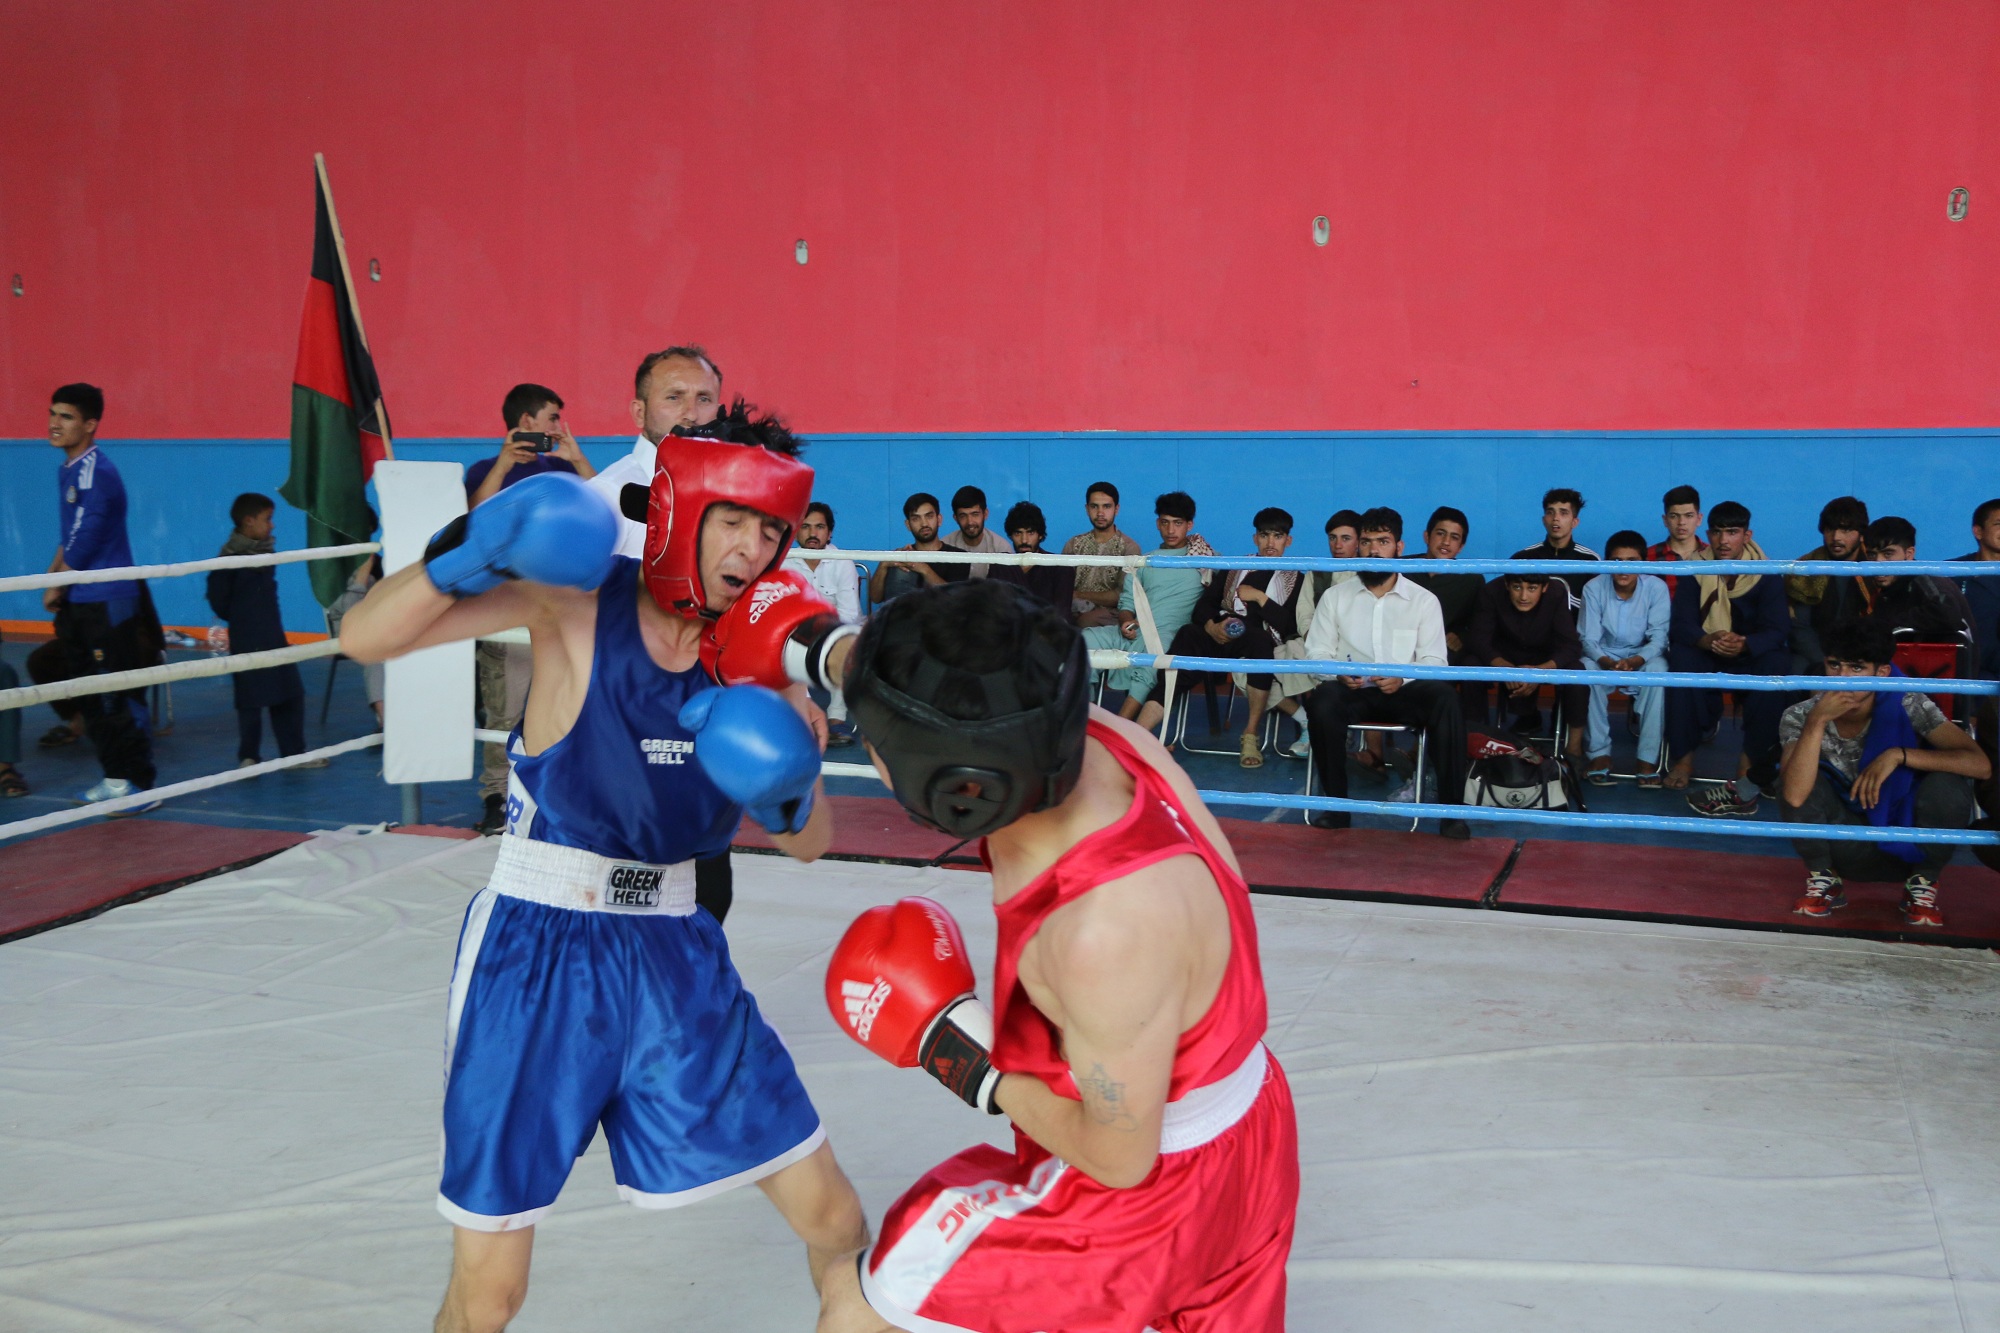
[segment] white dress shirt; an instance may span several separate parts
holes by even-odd
[[[841,621],[847,624],[859,623],[858,573],[854,562],[845,559],[825,558],[818,552],[795,546],[784,560],[784,568],[795,571],[808,579],[823,598],[833,604]],[[822,551],[833,552],[841,549],[829,541]],[[817,561],[817,568],[807,568],[808,559]]]
[[[628,455],[600,470],[586,484],[601,494],[620,518],[620,535],[615,554],[641,560],[644,553],[646,524],[624,518],[620,505],[620,493],[625,485],[634,484],[650,489],[654,476],[657,446],[640,434]]]
[[[1441,606],[1434,594],[1404,577],[1397,577],[1394,584],[1379,598],[1358,578],[1335,586],[1318,599],[1305,642],[1305,657],[1310,660],[1324,660],[1434,665],[1446,665],[1447,649]]]

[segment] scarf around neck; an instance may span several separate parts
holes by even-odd
[[[1755,574],[1741,575],[1697,575],[1695,577],[1698,587],[1702,619],[1702,628],[1705,633],[1730,633],[1733,628],[1732,602],[1753,590],[1764,576]],[[1762,560],[1768,557],[1755,540],[1747,542],[1739,559]],[[1713,547],[1698,550],[1690,562],[1714,561]]]
[[[275,537],[251,538],[240,532],[233,531],[221,550],[221,556],[232,556],[252,554],[271,554],[275,547]]]

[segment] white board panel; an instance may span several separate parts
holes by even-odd
[[[384,777],[391,784],[468,780],[472,777],[475,687],[474,643],[470,641],[433,647],[386,663]],[[447,462],[383,462],[375,469],[374,480],[382,512],[385,573],[392,573],[419,560],[432,534],[467,511],[461,465]]]

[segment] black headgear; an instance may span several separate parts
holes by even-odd
[[[879,674],[877,659],[888,637],[901,641],[922,634],[912,617],[924,599],[964,595],[981,585],[963,583],[907,594],[866,624],[849,662],[844,693],[850,713],[889,771],[895,796],[917,821],[962,840],[985,836],[1027,814],[1052,808],[1071,794],[1081,773],[1087,717],[1089,668],[1081,634],[1061,624],[1061,647],[1038,632],[1028,634],[1022,661],[1040,666],[1056,679],[1053,698],[1038,707],[1024,707],[1017,692],[1015,666],[978,675],[948,666],[925,652],[901,689],[889,684]],[[954,676],[983,690],[988,716],[975,722],[952,717],[933,705],[942,684]],[[1024,618],[1055,620],[1044,603],[1012,585],[983,582],[983,594],[1016,603],[1000,612],[1016,611]],[[977,795],[960,790],[976,783]]]

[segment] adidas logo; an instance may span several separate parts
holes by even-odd
[[[797,587],[789,583],[772,581],[760,583],[753,588],[748,615],[749,624],[756,624],[763,613],[776,603],[799,592]]]
[[[843,979],[842,990],[845,1012],[857,1038],[865,1044],[870,1038],[873,1023],[883,1005],[892,993],[892,986],[878,976],[872,983]]]

